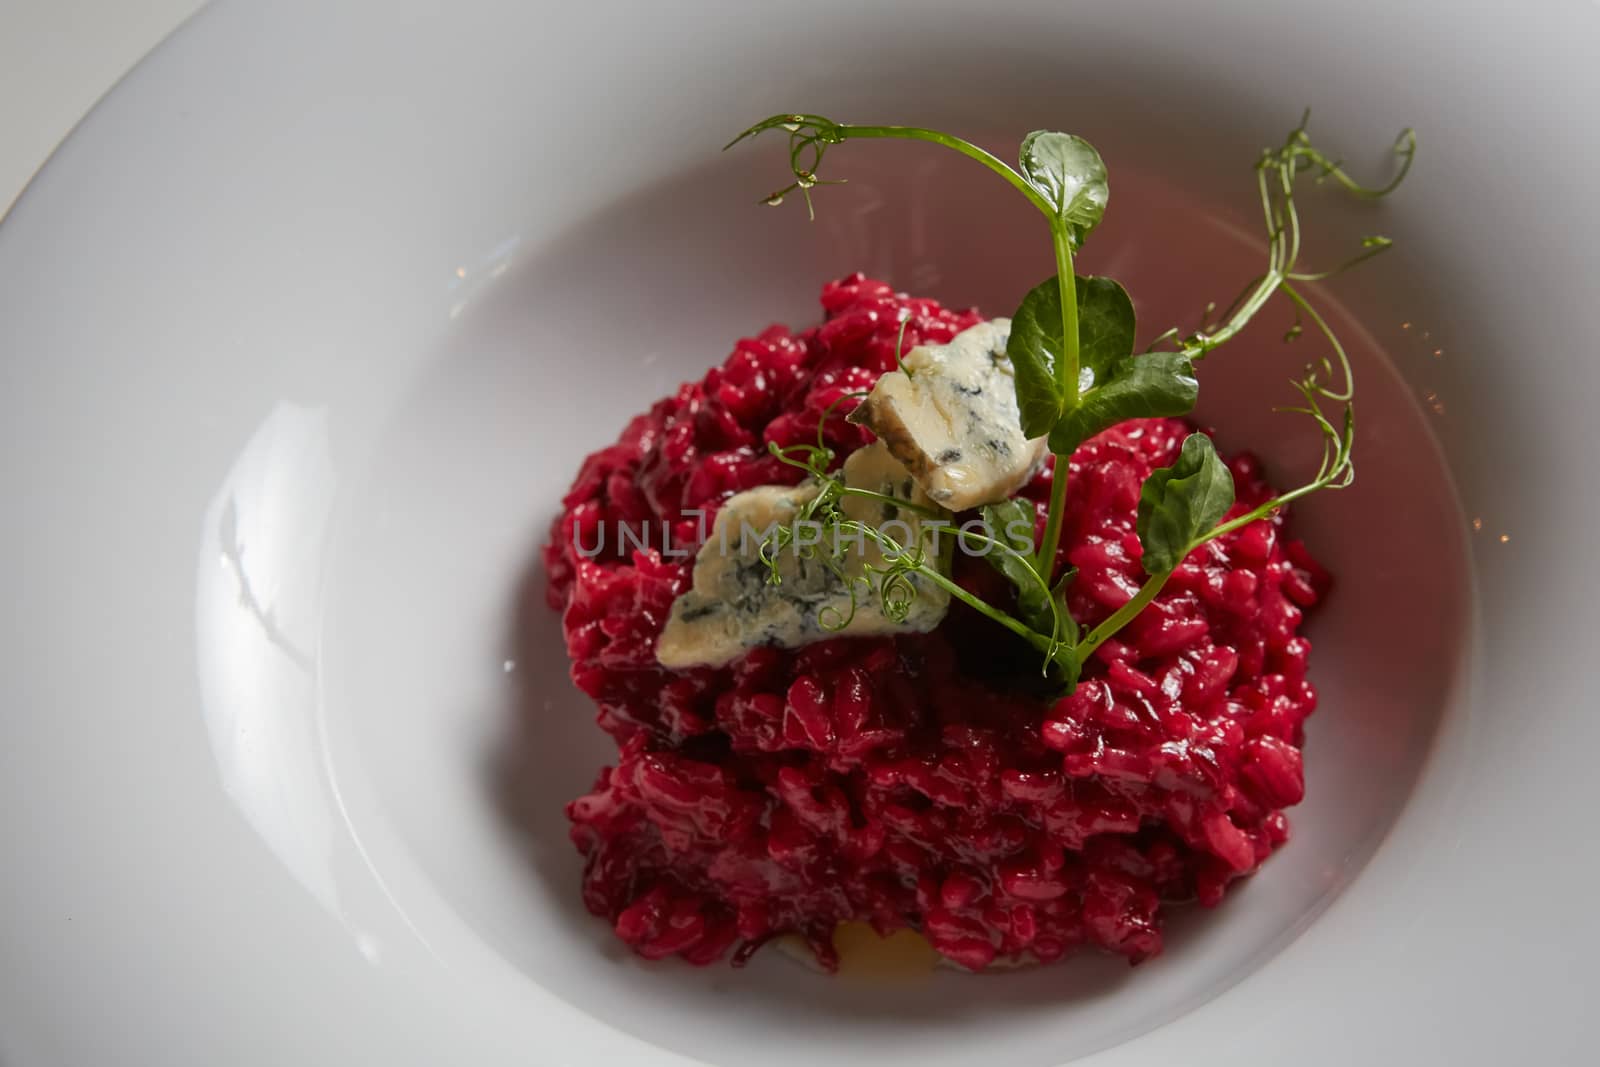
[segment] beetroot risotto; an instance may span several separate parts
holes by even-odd
[[[1354,383],[1342,348],[1301,288],[1325,275],[1300,271],[1295,179],[1307,170],[1374,197],[1317,151],[1302,126],[1256,163],[1268,232],[1268,268],[1218,317],[1188,335],[1171,329],[1137,349],[1133,301],[1114,279],[1076,274],[1073,260],[1104,212],[1109,188],[1101,157],[1079,137],[1039,130],[1023,140],[1018,170],[950,135],[911,127],[843,125],[814,115],[777,115],[746,132],[787,131],[794,181],[766,199],[811,195],[825,150],[853,138],[907,137],[952,148],[1001,175],[1048,219],[1058,267],[1006,319],[950,310],[856,273],[822,288],[823,324],[796,334],[778,325],[738,342],[724,363],[652,407],[582,465],[545,548],[549,605],[561,614],[574,683],[593,700],[618,757],[566,811],[584,864],[584,902],[642,957],[741,963],[771,938],[797,935],[831,971],[841,923],[919,932],[943,958],[967,969],[1057,959],[1085,945],[1141,962],[1161,952],[1164,909],[1189,900],[1212,907],[1289,839],[1285,810],[1303,799],[1302,726],[1317,704],[1300,624],[1330,579],[1286,528],[1286,505],[1353,479]],[[1323,438],[1323,462],[1303,484],[1279,492],[1248,453],[1224,459],[1191,421],[1201,363],[1280,293],[1309,327],[1297,407]],[[1388,246],[1370,237],[1353,263]],[[1414,142],[1398,141],[1403,176]]]
[[[1020,953],[1048,962],[1085,943],[1141,960],[1160,952],[1162,905],[1197,898],[1208,906],[1288,839],[1284,808],[1302,799],[1301,724],[1317,701],[1305,674],[1310,643],[1295,631],[1327,580],[1299,543],[1282,537],[1282,516],[1261,519],[1211,542],[1176,569],[1165,591],[1131,628],[1101,646],[1073,695],[1049,702],[1028,691],[1027,653],[1010,634],[959,608],[933,633],[819,641],[794,651],[760,646],[724,668],[666,671],[654,649],[673,601],[689,586],[691,564],[650,550],[580,557],[574,544],[595,545],[604,522],[658,530],[664,520],[688,546],[702,522],[684,511],[716,508],[731,492],[803,477],[765,450],[813,437],[822,412],[892,368],[901,310],[907,310],[905,345],[946,342],[979,319],[855,275],[823,288],[825,324],[797,335],[777,325],[737,344],[727,361],[631,422],[617,443],[586,459],[547,547],[550,606],[562,611],[574,682],[598,704],[600,725],[618,741],[618,763],[568,808],[574,841],[587,858],[583,899],[642,955],[712,963],[737,945],[736,962],[777,933],[800,933],[827,967],[835,963],[830,933],[841,920],[866,920],[882,933],[910,926],[948,958],[973,970]],[[1175,458],[1190,426],[1173,419],[1127,422],[1086,442],[1074,454],[1060,564],[1079,568],[1069,596],[1074,617],[1094,623],[1127,601],[1140,582],[1135,516],[1142,480]],[[1241,514],[1273,494],[1248,454],[1231,460]],[[956,555],[955,579],[973,590],[1005,584],[981,558]],[[868,442],[870,434],[839,419],[827,422],[827,442],[843,454]],[[1023,490],[1043,518],[1053,473],[1048,461]]]

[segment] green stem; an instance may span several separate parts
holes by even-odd
[[[1326,487],[1345,471],[1344,464],[1336,463],[1331,469],[1316,479],[1277,496],[1253,509],[1209,530],[1189,546],[1184,555],[1197,547],[1234,531],[1253,522],[1269,517],[1278,510],[1296,500],[1309,495]]]
[[[840,125],[836,128],[844,138],[882,138],[916,140],[937,144],[956,151],[980,163],[1003,178],[1025,196],[1037,208],[1048,216],[1053,216],[1053,209],[1025,178],[997,157],[979,147],[940,131],[915,127],[888,125]]]
[[[1072,246],[1065,226],[1053,219],[1052,226],[1063,327],[1063,350],[1057,365],[1057,380],[1063,399],[1063,412],[1070,411],[1079,406],[1080,346]],[[1048,585],[1053,575],[1054,565],[1060,542],[1070,470],[1070,453],[1056,455],[1045,533],[1037,560],[1037,569]]]
[[[1314,282],[1329,279],[1389,250],[1393,245],[1386,240],[1374,238],[1383,242],[1373,244],[1361,253],[1342,262],[1331,268],[1315,272],[1289,272],[1285,276],[1289,281],[1304,282]]]
[[[1077,647],[1079,663],[1083,663],[1103,643],[1135,618],[1160,592],[1173,572],[1168,571],[1151,578],[1144,584],[1135,596],[1090,632]]]
[[[1292,215],[1285,219],[1273,196],[1268,173],[1274,168],[1265,160],[1257,166],[1258,187],[1269,243],[1268,270],[1256,283],[1248,298],[1235,302],[1235,309],[1226,323],[1210,334],[1200,332],[1182,347],[1182,354],[1196,362],[1240,332],[1278,289],[1288,271],[1293,269],[1295,261],[1290,249],[1298,249],[1298,215]],[[1292,193],[1286,189],[1284,199],[1292,204]],[[1292,239],[1287,230],[1292,226],[1295,230]]]
[[[1025,624],[974,595],[934,568],[919,563],[910,565],[912,570],[949,594],[1020,636],[1048,655],[1054,651],[1054,642]],[[904,556],[906,549],[891,538],[865,524],[852,521],[848,523],[840,523],[841,527],[852,525],[878,545],[885,558]]]
[[[1198,547],[1254,522],[1268,517],[1291,502],[1324,488],[1343,473],[1345,465],[1342,459],[1316,479],[1275,497],[1247,512],[1214,527],[1187,545],[1178,558],[1182,560]],[[1169,571],[1151,578],[1136,595],[1092,631],[1078,646],[1081,663],[1098,647],[1139,614],[1160,592],[1173,573]]]
[[[1344,383],[1343,389],[1336,393],[1326,386],[1320,392],[1325,398],[1335,401],[1351,402],[1354,393],[1353,372],[1346,350],[1331,327],[1317,309],[1306,300],[1293,285],[1286,281],[1281,284],[1282,291],[1297,307],[1301,312],[1309,318],[1330,344],[1339,363]]]
[[[995,608],[935,570],[919,567],[917,572],[948,593],[1023,638],[1036,648],[1048,655],[1053,651],[1053,642],[1047,637],[1006,613]]]
[[[1063,332],[1063,350],[1056,368],[1057,383],[1063,398],[1063,412],[1070,412],[1079,406],[1080,347],[1073,258],[1070,237],[1064,225],[1057,220],[1052,220],[1052,230],[1056,260]]]
[[[1252,510],[1219,525],[1206,532],[1195,544],[1197,546],[1216,539],[1261,519],[1269,517],[1273,512],[1294,500],[1309,494],[1322,486],[1317,483],[1309,483],[1294,490],[1274,498]]]
[[[927,518],[941,519],[948,513],[939,508],[921,505],[897,496],[840,484],[838,491],[840,497],[850,496],[877,501]]]
[[[1055,560],[1061,540],[1070,466],[1070,454],[1056,454],[1054,463],[1051,492],[1043,541],[1034,568],[1044,579],[1048,587],[1053,576]]]
[[[1050,219],[1059,284],[1064,344],[1056,369],[1057,382],[1063,397],[1063,411],[1075,410],[1079,403],[1080,348],[1073,257],[1070,235],[1051,204],[1017,171],[984,149],[937,130],[904,126],[841,125],[836,128],[844,138],[875,138],[917,140],[941,145],[976,161],[1006,180]],[[1048,590],[1060,540],[1068,477],[1067,457],[1058,457],[1043,546],[1034,566]],[[985,612],[1020,633],[1034,633],[1011,618]],[[960,598],[972,604],[972,598],[962,593]]]

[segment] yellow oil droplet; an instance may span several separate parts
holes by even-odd
[[[927,976],[933,973],[940,957],[927,940],[917,932],[906,929],[898,930],[883,938],[867,923],[851,921],[838,924],[833,935],[833,943],[840,956],[840,975],[884,981],[903,981]]]
[[[1474,531],[1481,531],[1483,524],[1483,519],[1476,517],[1471,520],[1471,524]]]
[[[1499,538],[1500,543],[1504,544],[1509,542],[1510,539],[1508,534],[1501,534]]]

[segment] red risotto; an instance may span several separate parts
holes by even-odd
[[[1283,809],[1303,799],[1302,725],[1317,703],[1306,673],[1310,643],[1296,631],[1329,579],[1276,517],[1251,523],[1192,552],[1151,607],[1094,654],[1072,696],[1053,700],[1042,690],[1037,651],[959,602],[933,633],[825,640],[797,649],[756,647],[725,667],[667,671],[655,651],[673,600],[689,587],[693,558],[619,549],[614,536],[588,558],[603,529],[671,530],[671,546],[690,550],[720,504],[736,491],[803,478],[766,449],[812,441],[829,407],[892,369],[900,315],[909,313],[904,346],[945,343],[981,317],[903,295],[858,274],[823,287],[824,324],[797,334],[777,325],[737,343],[728,360],[631,421],[617,442],[585,460],[546,547],[549,605],[561,612],[574,682],[597,703],[599,726],[616,740],[618,757],[568,809],[572,839],[586,859],[583,898],[639,955],[708,964],[730,954],[737,964],[775,935],[799,934],[828,969],[837,964],[831,933],[843,920],[921,932],[946,959],[977,971],[999,960],[1053,961],[1083,945],[1142,961],[1161,952],[1163,909],[1192,899],[1211,907],[1289,838]],[[1072,615],[1090,626],[1126,602],[1144,580],[1135,522],[1141,483],[1154,468],[1173,463],[1191,424],[1177,419],[1127,422],[1088,441],[1074,453],[1059,566],[1079,569],[1068,594]],[[992,603],[1013,596],[1005,579],[982,559],[956,554],[952,578]],[[1231,458],[1239,515],[1274,495],[1253,456]],[[824,435],[841,456],[871,441],[871,432],[830,416]],[[1024,490],[1043,522],[1053,472],[1048,462]]]

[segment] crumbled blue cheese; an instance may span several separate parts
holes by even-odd
[[[897,622],[884,614],[876,581],[864,568],[883,565],[883,552],[871,538],[840,536],[843,568],[855,579],[853,614],[850,589],[820,558],[834,552],[835,531],[818,526],[797,528],[797,543],[815,538],[815,552],[809,554],[792,545],[779,553],[779,584],[769,582],[770,569],[759,553],[766,531],[794,523],[798,513],[820,490],[816,484],[796,486],[762,486],[737,494],[724,503],[695,561],[691,588],[678,597],[657,646],[657,659],[668,668],[723,665],[756,645],[774,645],[792,648],[833,637],[931,631],[945,617],[949,594],[914,574],[909,576],[916,590],[905,619]],[[877,529],[903,546],[921,542],[929,561],[946,573],[954,535],[938,538],[939,530],[915,512],[884,501],[846,495],[839,504],[847,516]],[[869,490],[926,507],[935,506],[880,441],[848,456],[841,475],[848,486]]]
[[[1047,438],[1028,439],[1022,434],[1013,370],[1005,351],[1011,322],[1002,318],[972,326],[944,345],[918,346],[904,356],[906,370],[884,374],[849,419],[869,427],[907,468],[932,500],[954,512],[1009,498],[1033,476],[1047,453]]]

